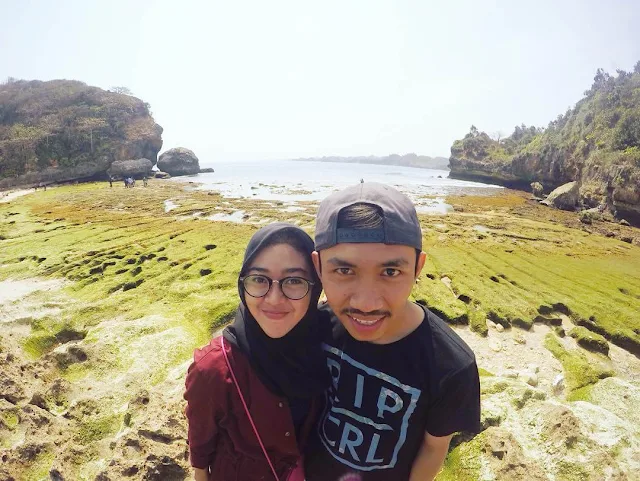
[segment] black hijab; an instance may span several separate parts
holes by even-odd
[[[317,308],[318,299],[323,289],[311,262],[311,254],[314,250],[314,243],[308,234],[295,225],[284,223],[273,223],[257,231],[251,239],[246,249],[240,276],[244,275],[259,252],[269,246],[284,243],[279,240],[284,236],[291,240],[287,243],[303,254],[311,267],[311,279],[315,284],[309,294],[310,298],[309,308],[298,324],[282,338],[273,339],[266,335],[246,306],[244,288],[238,279],[238,286],[241,302],[236,313],[235,321],[223,331],[223,337],[246,355],[256,375],[270,391],[277,395],[295,400],[308,399],[323,392],[329,384],[329,378],[326,359],[321,347],[321,343],[330,325]]]

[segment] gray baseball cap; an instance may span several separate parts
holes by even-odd
[[[416,249],[422,250],[422,234],[415,207],[408,197],[394,188],[380,183],[367,182],[355,185],[334,193],[323,200],[320,204],[316,220],[315,241],[315,247],[317,251],[329,248],[339,243],[381,243],[411,246]],[[346,207],[361,203],[377,206],[381,209],[383,217],[383,226],[379,228],[369,229],[337,228],[339,212]]]

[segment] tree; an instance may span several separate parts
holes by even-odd
[[[133,95],[132,91],[128,88],[123,86],[117,87],[119,86],[113,86],[115,87],[111,87],[110,91],[115,93],[127,95],[131,96]]]
[[[499,143],[504,136],[504,133],[501,131],[494,131],[490,136],[492,139]]]
[[[640,61],[639,61],[635,64],[634,68],[634,72],[638,74],[640,74]]]

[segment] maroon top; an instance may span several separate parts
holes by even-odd
[[[206,346],[194,352],[194,361],[189,368],[185,383],[186,389],[184,396],[188,403],[185,413],[188,419],[188,437],[191,465],[197,468],[211,470],[210,479],[217,481],[249,481],[264,480],[273,481],[273,475],[259,444],[243,406],[223,356],[220,337],[216,337]],[[285,479],[299,459],[301,450],[298,445],[292,416],[286,399],[278,396],[269,391],[254,373],[246,356],[234,346],[225,343],[226,352],[254,422],[277,473],[280,479]],[[314,421],[314,415],[308,415],[302,430],[300,445],[305,441]],[[310,413],[315,414],[318,403],[314,401]]]

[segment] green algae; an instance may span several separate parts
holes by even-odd
[[[589,391],[576,391],[594,384],[600,380],[614,375],[614,372],[602,365],[602,362],[597,360],[594,355],[588,356],[584,352],[569,350],[565,349],[556,336],[552,333],[548,333],[545,338],[544,345],[562,365],[565,374],[566,384],[570,393],[575,392],[577,397],[584,396]]]
[[[84,446],[90,446],[91,444],[116,434],[119,430],[123,422],[123,416],[114,414],[112,415],[97,416],[83,419],[79,422],[77,431],[74,437],[74,441]]]
[[[609,351],[609,345],[604,337],[596,333],[590,331],[584,327],[580,326],[577,326],[568,333],[570,337],[576,339],[577,344],[586,349],[591,351],[603,353],[603,354],[607,355]]]
[[[480,479],[481,465],[481,460],[483,441],[483,435],[481,434],[471,440],[462,443],[450,450],[444,462],[442,469],[437,477],[437,481],[475,481]]]

